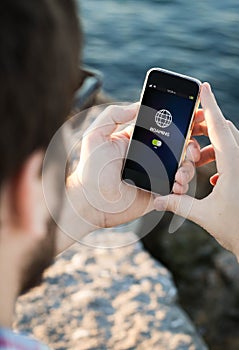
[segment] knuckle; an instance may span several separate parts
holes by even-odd
[[[231,128],[235,127],[234,126],[234,124],[229,120],[226,121],[228,126]]]
[[[106,113],[113,114],[114,114],[120,111],[121,109],[121,107],[117,105],[111,105],[106,108]]]
[[[182,185],[186,184],[189,179],[189,173],[186,169],[182,170],[184,169],[180,169],[177,173],[175,178],[178,183]]]
[[[178,170],[175,176],[175,180],[178,182],[181,182],[182,174],[183,173],[179,170]]]
[[[191,171],[194,169],[194,165],[192,161],[188,159],[186,159],[183,163],[181,168],[179,168],[183,171],[188,171],[186,172]]]

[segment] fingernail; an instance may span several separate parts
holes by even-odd
[[[210,84],[207,82],[206,81],[203,85],[208,91],[209,92],[211,93],[212,92]]]

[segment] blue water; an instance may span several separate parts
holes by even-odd
[[[85,36],[84,62],[104,72],[104,89],[117,100],[125,100],[129,101],[138,99],[146,71],[150,67],[157,66],[176,71],[196,77],[203,81],[209,81],[212,85],[224,114],[239,126],[239,119],[237,107],[239,96],[239,0],[202,0],[198,1],[170,0],[81,0],[80,4]]]

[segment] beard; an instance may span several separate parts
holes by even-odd
[[[56,254],[56,236],[57,226],[54,220],[51,215],[50,215],[46,224],[46,233],[43,239],[36,244],[29,252],[29,257],[26,257],[26,262],[23,268],[21,276],[20,292],[19,295],[25,294],[27,292],[31,289],[41,284],[43,279],[43,274],[44,270],[51,266],[54,261],[54,258]],[[62,209],[62,203],[63,191],[60,185],[58,186],[56,183],[55,194],[55,201],[54,216],[57,221],[60,216]],[[55,157],[55,164],[48,165],[45,167],[49,167],[49,175],[53,179],[59,175],[57,174],[61,174],[61,163],[56,161],[56,154]],[[63,150],[65,150],[61,148],[60,157]]]
[[[21,282],[21,286],[19,296],[27,292],[32,288],[36,287],[42,283],[43,275],[44,270],[50,266],[53,263],[56,250],[56,225],[53,219],[49,218],[47,225],[47,233],[43,240],[41,240],[33,250],[29,254],[29,259],[28,259],[22,274]]]

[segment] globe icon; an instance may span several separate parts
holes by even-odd
[[[169,126],[172,122],[172,117],[171,113],[167,110],[166,109],[162,109],[158,111],[157,112],[155,115],[155,121],[158,126],[162,128],[165,128]]]

